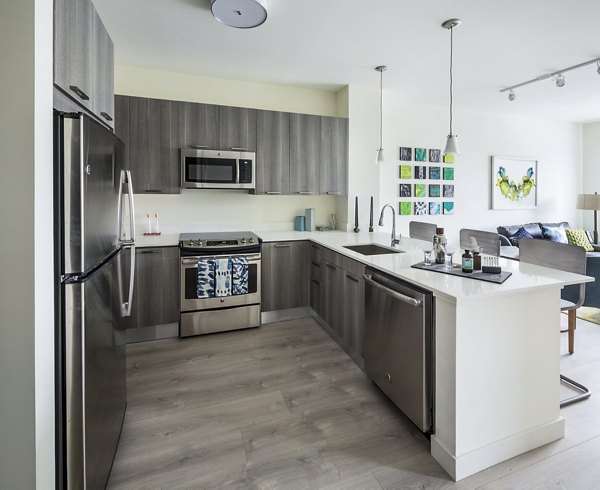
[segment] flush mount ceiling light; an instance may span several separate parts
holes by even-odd
[[[442,24],[442,27],[450,30],[450,125],[449,132],[444,150],[444,154],[456,155],[460,153],[458,145],[457,136],[453,134],[452,124],[453,120],[453,29],[461,24],[461,19],[449,19]]]
[[[374,68],[380,73],[380,144],[379,148],[377,152],[377,156],[376,163],[379,164],[384,164],[384,152],[382,146],[382,89],[383,71],[387,70],[387,66],[381,65]]]
[[[596,63],[597,67],[596,71],[600,75],[600,58],[596,58],[570,67],[569,67],[549,73],[541,75],[533,79],[508,87],[501,89],[500,93],[509,91],[509,100],[511,101],[515,100],[515,97],[511,98],[511,94],[514,94],[515,89],[537,82],[552,79],[555,83],[557,87],[564,87],[566,82],[565,81],[564,73],[574,70]]]
[[[264,23],[267,18],[266,0],[212,0],[211,9],[214,17],[223,24],[233,27],[243,29],[247,29],[257,27]]]

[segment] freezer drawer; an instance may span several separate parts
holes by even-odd
[[[432,316],[433,308],[433,294],[370,270],[364,274],[366,306],[365,327],[365,372],[396,405],[424,432],[429,432],[432,427],[432,382],[433,360],[432,338],[433,324]]]

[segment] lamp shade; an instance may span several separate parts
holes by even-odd
[[[449,154],[456,155],[460,154],[460,152],[457,139],[457,135],[453,135],[449,134],[446,143],[443,154]]]
[[[577,209],[588,210],[600,210],[600,194],[594,193],[596,194],[579,194],[577,200]]]

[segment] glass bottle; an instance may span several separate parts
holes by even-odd
[[[444,228],[440,227],[436,227],[436,233],[433,237],[433,254],[435,258],[435,262],[439,264],[445,264],[445,253],[447,244],[447,240],[444,234]]]
[[[467,248],[462,256],[462,272],[465,273],[472,273],[474,264],[473,263],[473,256],[469,250]]]

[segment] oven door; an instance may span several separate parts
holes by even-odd
[[[197,298],[197,265],[199,257],[182,257],[181,260],[180,288],[181,294],[180,300],[181,312],[184,312],[245,305],[260,304],[261,284],[261,254],[247,254],[249,271],[248,286],[248,294],[209,298]],[[215,258],[223,258],[232,257],[233,255],[215,256]]]

